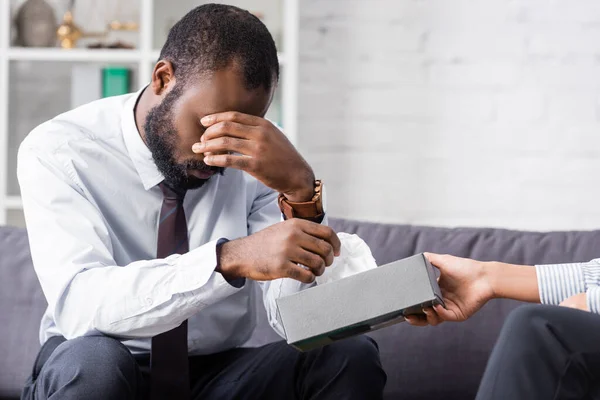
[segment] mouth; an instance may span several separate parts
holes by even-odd
[[[192,176],[198,179],[204,180],[208,179],[217,173],[217,171],[211,170],[188,169],[187,172],[188,176]]]

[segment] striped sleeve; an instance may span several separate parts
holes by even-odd
[[[540,265],[536,266],[539,291],[542,304],[550,304],[557,305],[567,298],[580,293],[585,293],[590,289],[600,286],[600,258],[586,263],[562,264]]]
[[[596,314],[600,314],[600,286],[593,286],[588,289],[586,298],[587,298],[587,302],[588,308],[591,312]]]

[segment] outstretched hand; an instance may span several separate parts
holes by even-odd
[[[436,267],[440,270],[440,276],[438,280],[441,292],[446,308],[440,305],[422,310],[426,315],[411,315],[406,317],[407,322],[414,326],[436,325],[445,321],[463,321],[469,318],[474,314],[489,300],[495,296],[488,277],[487,270],[488,263],[446,255],[426,253],[426,258]]]

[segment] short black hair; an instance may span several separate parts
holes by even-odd
[[[255,89],[262,86],[269,90],[279,78],[279,66],[276,47],[272,36],[265,25],[255,16],[249,12],[234,6],[219,4],[205,4],[197,7],[188,13],[172,27],[161,51],[160,59],[171,61],[176,79],[186,82],[191,78],[226,68],[233,62],[242,70],[247,89]]]

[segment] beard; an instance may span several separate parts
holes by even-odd
[[[158,169],[164,177],[167,185],[177,190],[187,190],[199,188],[206,183],[209,179],[201,179],[189,174],[188,171],[193,170],[204,172],[214,172],[223,174],[224,168],[208,166],[202,160],[190,159],[177,163],[175,155],[177,151],[176,146],[179,136],[173,122],[172,110],[173,106],[180,96],[182,90],[176,85],[166,96],[163,101],[148,112],[144,126],[146,142]]]

